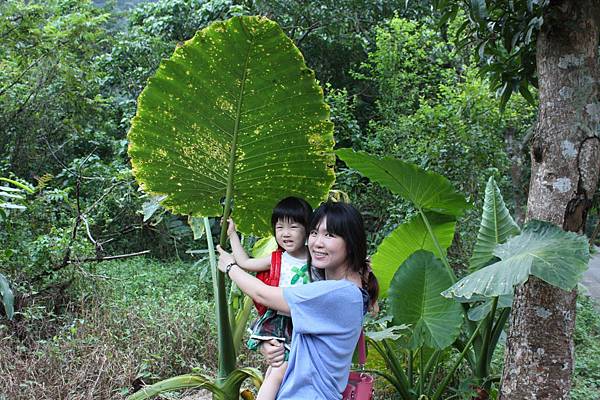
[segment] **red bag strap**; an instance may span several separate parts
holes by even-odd
[[[363,370],[366,363],[366,344],[364,334],[364,330],[361,329],[361,331],[358,343],[358,355],[359,367]]]
[[[282,249],[278,249],[272,253],[271,258],[271,266],[269,272],[269,280],[271,286],[278,286],[281,270]]]

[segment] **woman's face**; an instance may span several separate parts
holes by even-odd
[[[308,247],[311,257],[311,265],[321,269],[334,269],[344,264],[347,259],[347,255],[346,242],[342,237],[330,234],[327,230],[327,219],[325,216],[309,234],[308,241]]]

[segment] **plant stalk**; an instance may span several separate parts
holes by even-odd
[[[215,308],[217,324],[218,346],[218,382],[226,378],[235,368],[235,355],[231,330],[228,315],[228,305],[226,300],[226,296],[224,274],[218,271],[215,251],[208,219],[205,217],[204,221],[206,230],[206,234],[209,253],[209,258],[211,269],[211,273],[213,280],[213,288],[216,301]]]
[[[431,400],[438,400],[442,394],[452,378],[452,377],[458,368],[468,350],[478,333],[484,321],[481,321],[469,339],[449,373],[446,374],[446,376],[434,394],[431,398]]]
[[[226,378],[235,368],[235,355],[231,327],[228,316],[228,307],[225,288],[224,274],[218,270],[217,275],[217,292],[215,293],[216,301],[218,344],[219,356],[218,377],[222,379]],[[231,207],[233,199],[233,185],[237,144],[243,95],[245,87],[247,68],[244,66],[236,108],[237,108],[236,116],[232,138],[228,170],[227,185],[223,215],[219,242],[222,248],[225,246],[227,238],[227,220],[231,213]],[[246,64],[248,60],[248,56],[246,56]]]
[[[450,265],[446,256],[446,252],[442,248],[436,236],[433,231],[428,219],[422,209],[418,207],[418,210],[424,223],[437,251],[438,251],[440,258],[448,270],[452,279],[452,282],[455,283],[457,279]]]
[[[492,336],[492,332],[494,325],[494,320],[498,302],[498,298],[499,297],[495,296],[492,302],[492,309],[490,313],[486,318],[486,326],[483,335],[482,346],[479,352],[479,356],[477,361],[476,376],[482,380],[486,378],[489,373],[489,366],[487,362],[488,358],[488,354],[490,347]]]

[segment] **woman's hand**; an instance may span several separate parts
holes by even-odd
[[[217,266],[220,271],[225,273],[226,271],[225,270],[228,264],[235,263],[234,257],[231,254],[226,251],[222,249],[220,245],[217,245],[217,250],[219,254],[219,257]]]
[[[263,342],[260,348],[261,352],[265,358],[266,362],[272,367],[276,368],[282,365],[284,361],[284,347],[282,343],[272,338],[271,340]]]

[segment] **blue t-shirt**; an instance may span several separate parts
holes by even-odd
[[[348,280],[331,280],[315,282],[296,287],[283,288],[283,294],[290,308],[293,325],[292,345],[286,373],[276,400],[338,400],[347,383],[353,353],[360,334],[363,316],[363,295],[360,289]]]

